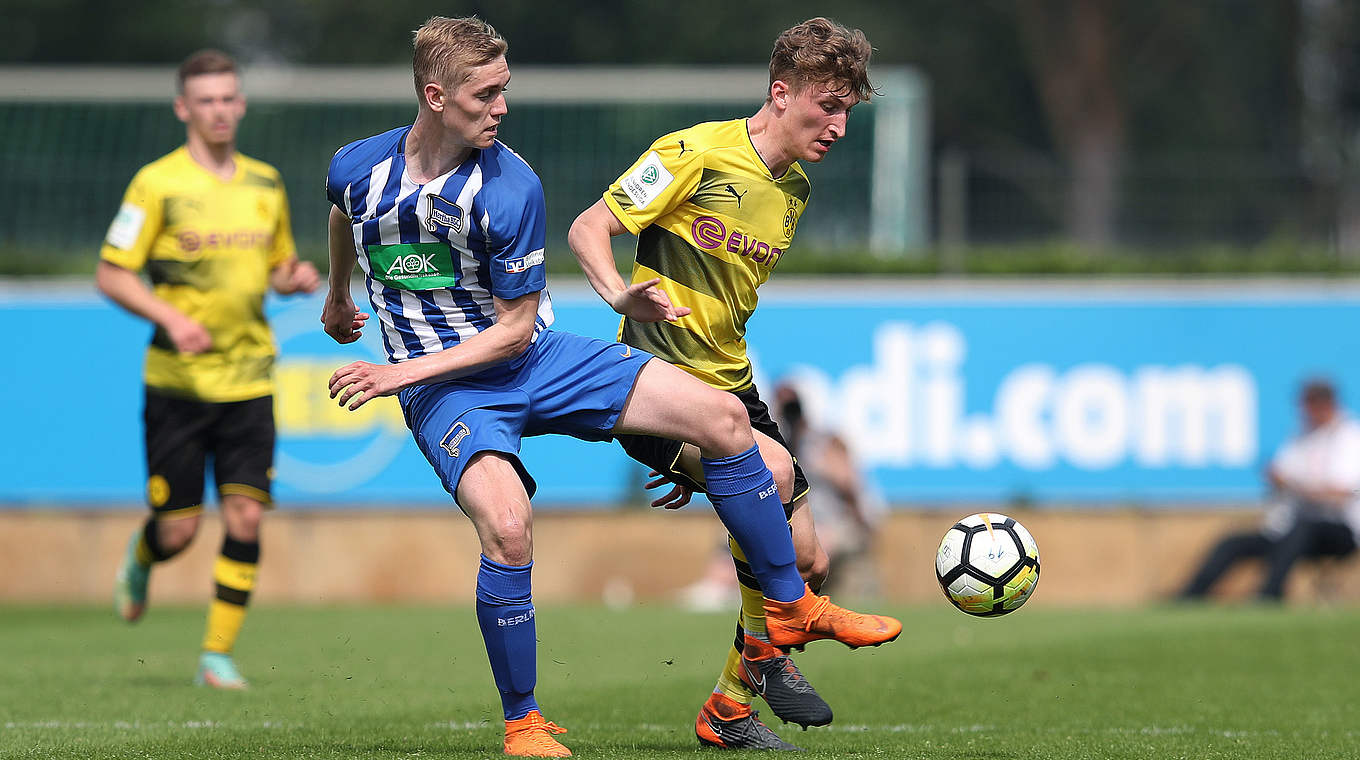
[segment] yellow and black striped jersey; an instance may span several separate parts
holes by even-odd
[[[744,339],[746,322],[757,306],[757,288],[767,280],[791,242],[810,193],[810,182],[796,162],[780,178],[774,178],[749,139],[746,118],[728,121],[704,123],[662,137],[604,193],[604,201],[624,226],[638,237],[632,283],[658,278],[674,303],[691,308],[693,313],[674,322],[645,323],[624,318],[618,340],[645,350],[684,369],[713,386],[736,391],[752,384],[752,373]]]
[[[179,354],[164,331],[156,329],[145,360],[145,384],[168,392],[210,402],[240,401],[272,393],[272,368],[276,351],[262,308],[271,270],[295,255],[287,198],[280,176],[272,166],[236,153],[236,174],[228,181],[218,177],[195,161],[184,146],[143,167],[133,178],[101,249],[101,258],[126,269],[147,272],[155,294],[205,327],[212,336],[212,349],[199,355]]]

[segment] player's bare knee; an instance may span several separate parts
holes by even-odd
[[[729,456],[740,453],[748,448],[752,439],[749,416],[742,402],[735,396],[726,392],[716,391],[708,396],[711,402],[699,416],[702,421],[701,427],[703,440],[696,441],[704,451],[710,451],[720,456]]]
[[[246,542],[254,542],[259,540],[260,526],[265,509],[263,503],[247,497],[236,495],[230,495],[223,500],[222,510],[226,531],[235,540]]]
[[[761,451],[765,462],[773,476],[782,500],[786,502],[792,494],[794,479],[794,471],[792,459],[784,450],[780,449],[776,455],[770,456],[763,447]]]
[[[201,519],[199,515],[183,518],[157,521],[156,527],[158,540],[164,552],[171,554],[181,551],[191,543],[196,534]]]
[[[532,558],[532,538],[529,523],[516,515],[507,515],[493,520],[491,535],[489,537],[488,556],[495,561],[516,566],[528,564]]]

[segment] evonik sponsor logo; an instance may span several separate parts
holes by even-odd
[[[764,263],[773,270],[782,254],[782,250],[734,228],[730,230],[720,219],[710,216],[700,216],[691,223],[691,236],[695,244],[707,250],[716,250],[723,249],[758,263]]]
[[[261,230],[207,231],[191,230],[181,230],[176,237],[182,252],[196,252],[202,250],[215,250],[261,248],[268,248],[273,246],[273,232]]]

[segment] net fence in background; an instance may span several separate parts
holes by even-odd
[[[94,257],[131,176],[142,166],[181,145],[185,129],[174,117],[170,103],[173,74],[159,69],[88,76],[85,83],[39,70],[6,73],[0,96],[0,200],[10,213],[0,222],[0,246],[23,255]],[[695,81],[679,71],[648,85],[649,72],[634,72],[630,79],[566,70],[524,75],[517,69],[508,94],[510,109],[499,137],[529,162],[543,179],[547,201],[550,244],[561,252],[569,224],[659,136],[698,122],[746,116],[759,108],[764,72],[745,69],[727,74],[708,72],[695,93],[666,83]],[[410,122],[416,113],[408,72],[366,69],[289,78],[245,76],[250,108],[237,136],[239,150],[276,166],[284,178],[292,204],[295,235],[304,254],[323,258],[328,207],[324,192],[325,170],[333,153],[343,144]],[[907,155],[907,141],[874,136],[879,113],[894,113],[876,106],[856,108],[847,134],[828,161],[805,167],[813,181],[813,198],[798,237],[798,245],[821,248],[869,247],[876,234],[887,248],[904,248],[901,205],[907,191],[907,168],[874,166],[876,149],[901,163]],[[912,194],[923,197],[924,171],[919,171]],[[912,234],[924,235],[924,220],[917,220]],[[874,228],[874,212],[891,218]],[[924,131],[920,156],[909,154],[924,167]],[[900,205],[884,212],[884,203]]]

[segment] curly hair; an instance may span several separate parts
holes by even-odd
[[[779,80],[787,82],[794,91],[810,84],[830,85],[838,95],[854,94],[862,101],[868,101],[873,94],[879,94],[870,82],[867,69],[873,49],[862,30],[850,29],[825,17],[816,17],[791,27],[780,34],[775,42],[770,61],[770,83]]]

